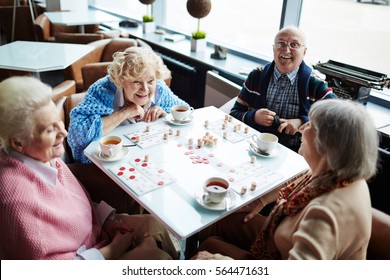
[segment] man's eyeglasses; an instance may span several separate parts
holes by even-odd
[[[291,49],[295,49],[293,50],[300,49],[302,47],[304,47],[304,45],[297,42],[287,42],[279,41],[281,42],[276,42],[274,46],[279,49],[283,49],[287,48],[287,46]]]

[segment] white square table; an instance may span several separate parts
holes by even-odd
[[[116,22],[120,20],[116,17],[104,12],[96,10],[87,10],[85,11],[69,11],[47,12],[44,13],[49,19],[52,23],[56,24],[60,24],[68,26],[79,26],[80,32],[83,33],[85,32],[84,26],[91,24],[100,24],[104,22]]]
[[[117,127],[109,135],[120,135],[126,145],[133,142],[125,135],[137,131],[145,131],[147,125],[152,132],[156,124],[166,124],[172,127],[173,135],[169,135],[169,139],[150,147],[143,149],[139,146],[131,147],[129,154],[119,161],[113,162],[102,160],[99,156],[99,140],[93,141],[84,151],[86,156],[150,213],[165,225],[179,240],[183,254],[185,247],[185,240],[191,237],[204,228],[212,224],[241,207],[290,180],[308,169],[308,165],[302,156],[279,144],[278,153],[273,157],[267,157],[257,156],[255,163],[278,174],[279,178],[268,185],[259,187],[255,192],[250,192],[250,183],[253,178],[246,178],[248,191],[244,197],[232,190],[236,199],[235,205],[230,205],[228,210],[222,209],[215,211],[200,204],[195,198],[195,193],[198,193],[207,178],[224,174],[243,164],[250,163],[255,155],[249,148],[248,140],[255,131],[251,129],[248,134],[249,138],[234,143],[224,138],[210,128],[216,123],[223,121],[226,114],[213,106],[194,110],[193,119],[191,124],[180,126],[172,125],[166,119],[162,118],[153,123],[140,122],[135,124]],[[149,156],[149,161],[175,177],[176,181],[143,194],[139,195],[115,175],[113,171],[118,166],[137,158],[144,159],[145,154]],[[197,139],[203,137],[207,132],[217,138],[217,144],[212,147],[203,146],[199,149],[194,148],[194,160],[198,154],[209,157],[210,163],[206,164],[197,164],[188,153],[188,139],[193,138],[193,146],[197,146]],[[242,124],[242,131],[246,125],[233,118],[233,122]],[[214,163],[220,163],[225,167],[224,171]],[[207,120],[208,128],[204,126]],[[177,137],[177,130],[181,132]]]
[[[27,41],[16,41],[14,42],[0,46],[0,68],[5,69],[25,71],[32,72],[36,77],[40,78],[40,73],[49,71],[62,70],[66,68],[79,59],[86,55],[94,49],[94,47],[89,45],[41,42]]]

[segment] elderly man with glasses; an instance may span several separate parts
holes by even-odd
[[[273,47],[274,60],[261,69],[257,68],[252,71],[247,78],[230,113],[234,117],[240,120],[261,132],[269,132],[275,134],[279,137],[279,142],[297,152],[300,145],[299,127],[308,121],[308,114],[311,104],[317,100],[329,98],[336,98],[336,96],[328,86],[326,82],[314,76],[310,67],[305,64],[303,60],[307,49],[305,35],[298,27],[289,26],[282,29],[276,34]]]

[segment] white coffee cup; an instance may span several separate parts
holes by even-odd
[[[122,150],[123,143],[121,137],[117,136],[106,136],[101,138],[99,142],[100,144],[101,153],[105,156],[108,157],[114,157],[120,154]]]
[[[257,136],[256,134],[252,135],[253,142],[254,141],[255,142],[258,148],[261,152],[267,153],[271,153],[276,147],[278,142],[278,138],[276,135],[269,133],[259,133]]]
[[[194,109],[195,108],[185,105],[176,105],[171,108],[171,113],[174,120],[179,121],[183,121],[185,120],[193,113]]]
[[[208,179],[205,182],[203,187],[204,193],[202,198],[205,203],[219,203],[223,201],[226,197],[228,193],[229,189],[229,182],[226,180],[222,178],[218,177],[212,177]]]

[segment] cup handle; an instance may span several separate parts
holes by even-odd
[[[257,140],[258,138],[256,134],[254,134],[252,135],[252,139],[257,145]]]
[[[202,200],[206,203],[210,203],[211,201],[209,193],[204,193],[202,197]]]
[[[110,157],[113,157],[114,156],[113,147],[109,147],[109,153]]]

